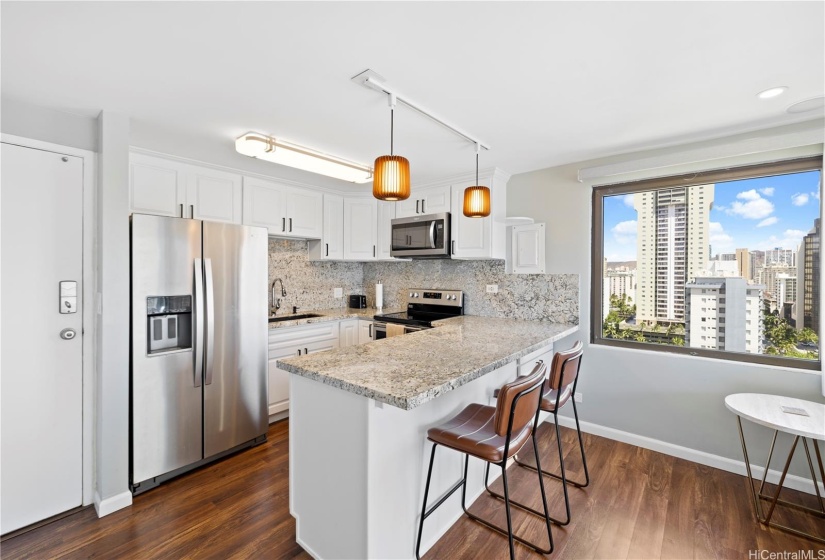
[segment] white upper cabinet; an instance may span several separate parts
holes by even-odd
[[[323,231],[320,241],[310,241],[308,245],[309,260],[343,260],[344,256],[344,200],[343,196],[328,194],[323,194]]]
[[[396,260],[391,257],[391,220],[396,217],[397,202],[377,201],[377,236],[376,245],[377,243],[376,256],[377,260]]]
[[[242,180],[240,175],[204,168],[187,165],[188,171],[187,176],[186,203],[188,214],[184,215],[195,219],[240,224],[242,217]]]
[[[321,193],[307,189],[303,189],[252,177],[244,177],[243,190],[243,224],[248,225],[267,227],[270,236],[310,239],[320,239],[323,231],[323,198]]]
[[[396,217],[400,218],[405,217],[409,217],[422,214],[430,214],[447,212],[451,211],[451,193],[449,185],[418,189],[413,189],[410,198],[396,203]]]
[[[241,175],[133,152],[130,156],[130,206],[132,212],[165,216],[200,219],[232,223],[241,223]]]
[[[186,198],[186,180],[182,165],[173,162],[139,154],[130,154],[130,208],[132,212],[137,213],[176,217],[183,217]]]
[[[483,218],[469,218],[463,215],[463,200],[466,187],[474,185],[474,181],[452,185],[452,206],[454,210],[451,214],[451,257],[457,259],[505,259],[507,255],[506,234],[506,182],[509,177],[501,173],[481,175],[478,182],[491,188],[491,215]]]
[[[363,197],[355,198],[349,197],[344,199],[344,260],[368,261],[375,260],[377,253],[377,200]]]

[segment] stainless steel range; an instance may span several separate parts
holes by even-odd
[[[463,315],[463,292],[455,290],[411,289],[408,295],[407,312],[380,314],[374,315],[374,340],[387,338],[388,324],[402,325],[404,334],[432,328],[432,321]]]

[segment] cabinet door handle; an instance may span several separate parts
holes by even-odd
[[[452,240],[452,251],[451,251],[454,256],[455,253],[455,240]]]
[[[308,355],[308,351],[307,348],[304,348],[304,354],[307,355]]]
[[[374,244],[373,249],[373,256],[375,259],[376,255],[376,247]]]
[[[373,337],[373,333],[372,328],[373,330],[373,324],[371,323],[369,323],[368,328],[369,338],[371,338]]]
[[[420,213],[419,212],[419,208],[420,200],[416,200],[416,214]]]
[[[425,212],[425,199],[422,199],[421,202],[421,213],[424,214]]]
[[[286,217],[282,218],[282,232],[285,232],[286,230]]]
[[[194,219],[194,205],[190,205],[190,218],[193,219]]]
[[[292,222],[293,222],[292,218],[289,218],[289,232],[292,232],[293,227],[292,226]]]
[[[298,356],[301,356],[301,349],[298,349],[297,352]]]
[[[184,216],[184,206],[182,203],[178,206],[180,206],[180,218],[183,218]]]
[[[327,242],[325,245],[326,247],[325,256],[329,257],[329,245]]]

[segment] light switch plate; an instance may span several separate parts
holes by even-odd
[[[343,289],[341,288],[334,288],[334,298],[342,298],[343,296]]]

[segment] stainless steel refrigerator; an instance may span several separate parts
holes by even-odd
[[[268,263],[267,232],[265,228],[135,214],[131,220],[131,457],[130,482],[133,493],[138,494],[174,476],[239,449],[265,441],[267,428],[267,293]]]

